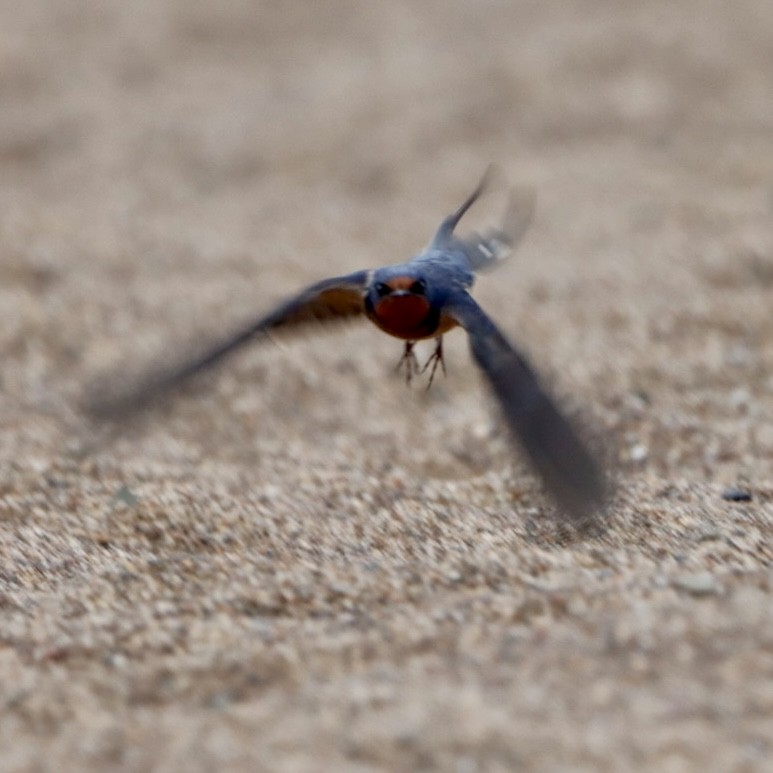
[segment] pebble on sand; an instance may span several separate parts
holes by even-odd
[[[748,502],[752,500],[752,494],[747,490],[732,486],[731,486],[724,489],[722,493],[722,498],[727,501],[738,502]]]
[[[714,594],[719,591],[719,585],[715,577],[711,573],[705,572],[683,575],[672,580],[672,586],[678,590],[682,590],[695,596],[702,596]]]

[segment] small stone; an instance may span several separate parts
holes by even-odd
[[[718,527],[711,523],[704,523],[699,529],[697,535],[697,541],[703,542],[721,539],[722,533]]]
[[[218,692],[211,696],[208,703],[210,708],[218,710],[224,710],[234,702],[234,696],[231,690],[225,690]]]
[[[683,575],[672,580],[672,584],[676,589],[684,591],[696,596],[704,596],[714,594],[719,591],[719,586],[714,576],[707,572],[693,574]]]
[[[749,365],[753,360],[753,352],[748,345],[741,344],[737,344],[730,347],[726,353],[726,361],[729,366],[734,367],[739,367]]]
[[[113,498],[113,506],[120,504],[126,505],[128,507],[135,507],[139,502],[137,497],[129,488],[126,484],[123,484],[116,493]]]
[[[727,501],[738,502],[748,502],[752,500],[752,494],[747,490],[732,486],[725,489],[722,493],[722,498]]]
[[[631,461],[638,462],[646,460],[648,456],[649,451],[646,445],[640,443],[633,446],[630,450],[629,454]]]
[[[751,400],[751,395],[748,389],[740,387],[730,392],[729,401],[732,407],[736,409],[747,407]]]

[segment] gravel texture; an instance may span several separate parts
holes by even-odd
[[[0,41],[0,755],[2,771],[510,771],[763,771],[773,757],[773,4],[764,0],[521,2],[258,3],[185,0],[35,0],[3,5]],[[254,348],[130,426],[91,426],[77,409],[84,387],[102,372],[130,380],[146,365],[224,332],[318,277],[404,259],[425,244],[441,218],[467,194],[491,160],[507,180],[536,188],[539,208],[531,232],[507,266],[480,281],[475,294],[605,449],[618,487],[605,532],[579,535],[554,516],[529,470],[511,453],[460,332],[447,336],[448,378],[408,391],[393,370],[402,346],[366,324]],[[496,221],[505,201],[503,185],[470,214],[468,229]],[[752,495],[748,502],[722,498],[731,487]]]

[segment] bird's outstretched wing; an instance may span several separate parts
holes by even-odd
[[[489,270],[496,267],[511,254],[526,232],[532,221],[535,209],[536,196],[533,188],[522,187],[511,190],[505,215],[501,227],[488,230],[481,234],[473,233],[459,240],[473,270],[477,272]]]
[[[364,314],[364,293],[370,272],[366,270],[321,281],[309,287],[298,295],[284,302],[267,315],[249,324],[217,343],[175,365],[162,365],[128,387],[104,386],[91,388],[83,404],[87,413],[96,418],[121,418],[143,407],[158,397],[214,365],[242,345],[276,331],[292,330],[306,326],[313,322],[324,323],[349,319]]]
[[[532,221],[535,209],[536,196],[533,188],[524,186],[512,189],[509,196],[507,209],[502,224],[499,228],[490,229],[481,234],[472,233],[464,237],[457,236],[454,232],[457,225],[470,208],[488,189],[495,171],[494,166],[489,166],[475,189],[457,209],[443,220],[429,245],[429,249],[460,250],[464,252],[473,271],[477,272],[494,268],[507,258],[523,237]]]
[[[524,450],[562,511],[581,521],[600,511],[604,504],[607,488],[605,477],[599,465],[580,439],[570,423],[547,393],[529,364],[510,344],[486,314],[467,292],[461,292],[443,312],[450,315],[467,331],[473,356],[483,371],[499,402],[512,434]]]

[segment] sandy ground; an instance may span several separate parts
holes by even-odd
[[[773,757],[773,4],[764,0],[316,3],[36,0],[2,4],[0,37],[0,767],[4,771],[53,770],[458,771],[762,771]],[[405,259],[424,244],[443,215],[458,204],[491,160],[509,181],[536,187],[539,211],[529,235],[506,269],[480,280],[476,296],[609,447],[619,489],[604,535],[581,536],[557,522],[528,468],[510,451],[460,332],[447,339],[449,375],[428,392],[407,389],[393,370],[401,345],[367,325],[247,350],[216,375],[131,427],[91,427],[76,409],[84,385],[101,372],[130,373],[192,340],[216,336],[318,277]],[[471,213],[468,228],[500,218],[504,186]],[[730,484],[750,491],[749,503],[722,499]]]

